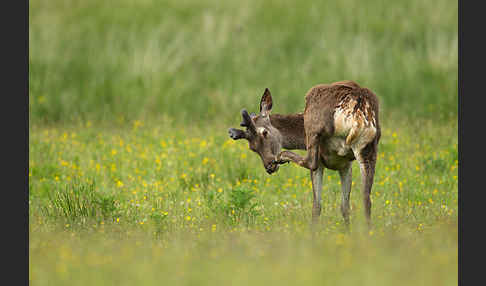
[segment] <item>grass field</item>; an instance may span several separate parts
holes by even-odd
[[[305,285],[317,284],[359,285],[457,285],[458,252],[457,2],[451,1],[300,1],[298,5],[289,1],[76,1],[35,1],[29,2],[29,280],[32,285]],[[334,171],[325,170],[321,220],[313,233],[310,229],[312,194],[309,172],[294,165],[283,165],[276,174],[267,175],[258,156],[252,153],[245,142],[230,140],[226,129],[239,126],[241,108],[256,111],[265,86],[272,91],[275,113],[301,112],[305,93],[312,85],[351,78],[380,96],[382,135],[372,195],[372,230],[366,229],[360,191],[359,167],[354,163],[351,199],[351,229],[346,232],[339,209],[340,199],[339,175]]]

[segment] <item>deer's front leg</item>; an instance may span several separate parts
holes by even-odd
[[[290,162],[293,162],[303,167],[305,167],[304,161],[305,163],[305,158],[297,154],[290,151],[282,151],[282,152],[278,154],[276,159],[274,162],[278,164],[282,164]]]
[[[286,163],[291,161],[297,164],[302,167],[303,167],[312,171],[316,170],[318,168],[319,152],[319,148],[317,136],[311,138],[313,139],[309,140],[310,144],[308,145],[306,157],[303,157],[290,151],[283,151],[279,154],[274,162],[280,164]]]
[[[316,170],[311,170],[311,178],[312,182],[313,198],[312,219],[313,225],[317,222],[321,212],[321,198],[322,186],[323,172],[324,168],[320,164]]]
[[[344,169],[340,170],[339,171],[340,178],[341,182],[342,195],[341,208],[341,212],[344,219],[346,227],[347,226],[349,226],[349,218],[350,202],[349,202],[352,183],[352,168],[351,161]]]
[[[277,157],[274,163],[279,164],[285,164],[283,163],[293,162],[298,165],[312,171],[316,169],[318,168],[312,168],[316,165],[311,164],[311,163],[308,159],[309,156],[305,157],[303,157],[297,154],[290,151],[282,151]]]
[[[308,164],[306,158],[303,157],[290,151],[283,151],[277,155],[277,159],[274,162],[277,164],[283,164],[291,162],[293,162],[298,165],[307,169],[309,169],[312,171],[312,169],[310,169]]]

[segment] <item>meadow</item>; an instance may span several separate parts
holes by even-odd
[[[354,284],[369,285],[456,285],[458,280],[458,244],[457,1],[334,1],[330,2],[250,1],[49,1],[35,0],[29,2],[29,278],[31,285],[266,285]],[[241,108],[256,112],[265,86],[271,90],[274,102],[273,113],[295,113],[303,110],[305,93],[312,85],[350,78],[373,90],[380,97],[382,134],[372,196],[372,230],[366,229],[360,190],[361,181],[357,163],[353,167],[350,230],[345,229],[339,209],[341,195],[339,177],[336,171],[325,170],[321,218],[315,230],[311,230],[312,189],[308,171],[293,165],[283,165],[276,174],[267,175],[258,156],[249,150],[246,142],[230,140],[226,129],[239,126]]]

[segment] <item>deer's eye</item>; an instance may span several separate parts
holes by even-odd
[[[268,132],[264,127],[258,127],[257,132],[259,134],[265,138],[267,136]]]
[[[265,139],[267,137],[268,133],[268,132],[265,128],[262,132],[262,135]]]

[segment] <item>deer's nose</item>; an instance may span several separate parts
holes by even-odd
[[[278,168],[278,165],[276,165],[272,163],[268,164],[265,168],[267,173],[270,174],[274,173]]]

